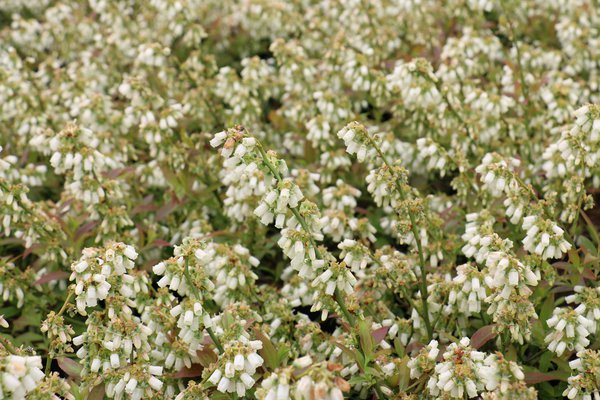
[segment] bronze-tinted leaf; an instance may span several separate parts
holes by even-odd
[[[82,368],[80,364],[73,360],[65,357],[57,357],[57,362],[62,371],[63,371],[69,376],[73,378],[79,378]]]
[[[39,279],[34,282],[34,285],[39,285],[54,281],[63,279],[67,279],[69,277],[69,273],[68,273],[64,271],[54,271],[43,275]]]
[[[389,327],[382,327],[371,332],[375,343],[376,344],[380,343],[385,337],[386,336],[388,331],[389,331]]]
[[[494,331],[494,324],[484,326],[476,331],[471,338],[471,346],[476,349],[480,348],[486,343],[495,337],[496,337],[496,333]]]

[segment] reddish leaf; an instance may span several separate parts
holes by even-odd
[[[34,285],[39,285],[58,280],[65,279],[69,277],[68,273],[64,271],[53,271],[55,272],[50,272],[42,276],[37,280],[34,283]]]
[[[88,395],[87,400],[103,400],[105,395],[105,386],[106,385],[103,384],[96,386],[90,391]]]
[[[157,206],[153,204],[144,204],[142,205],[137,206],[131,211],[131,215],[135,215],[146,212],[152,212],[156,210],[157,210]]]
[[[588,268],[584,268],[581,274],[582,274],[583,277],[592,281],[594,281],[597,279],[596,275],[592,269]]]
[[[380,343],[385,337],[386,336],[388,331],[389,331],[389,327],[383,327],[372,331],[372,335],[376,345],[377,344]]]
[[[189,368],[185,367],[183,368],[172,376],[172,378],[190,378],[202,376],[201,375],[204,368],[199,364],[191,364],[193,365]]]
[[[157,210],[155,218],[156,218],[156,221],[160,221],[167,217],[170,213],[174,211],[182,202],[175,197],[174,196],[170,203],[168,203],[164,205]]]
[[[155,239],[152,244],[152,247],[171,247],[172,245],[172,244],[165,240],[161,239]]]
[[[414,351],[419,351],[421,348],[425,347],[422,343],[418,342],[410,342],[406,347],[406,354],[410,354]]]
[[[59,367],[69,376],[73,378],[79,378],[81,370],[82,370],[82,366],[75,361],[71,359],[64,357],[59,357],[57,360]]]
[[[123,174],[134,171],[134,167],[126,167],[122,168],[119,168],[113,169],[102,174],[105,176],[109,179],[114,179],[118,177]]]
[[[206,368],[207,367],[218,360],[218,357],[213,350],[209,346],[205,346],[202,350],[196,352],[202,366]]]
[[[539,383],[548,381],[557,380],[566,381],[566,378],[559,375],[561,374],[554,373],[530,372],[525,372],[525,382],[529,385],[533,385]]]
[[[480,348],[486,343],[492,339],[496,336],[496,334],[493,329],[495,325],[486,325],[475,332],[471,338],[471,346],[476,349]]]
[[[33,253],[33,252],[41,247],[39,244],[33,244],[33,245],[26,249],[23,254],[23,257],[27,257],[29,255]]]
[[[570,263],[563,261],[557,261],[552,264],[553,267],[564,270],[568,270],[572,268],[572,266]]]
[[[79,226],[75,233],[75,237],[77,238],[83,235],[92,231],[100,222],[98,221],[92,221],[86,223]]]

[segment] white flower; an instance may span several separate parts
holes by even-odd
[[[7,355],[0,358],[0,395],[6,396],[7,399],[24,400],[29,392],[34,390],[39,382],[43,379],[45,375],[42,371],[42,362],[40,356],[29,356]]]
[[[453,398],[476,397],[484,388],[484,379],[481,375],[484,357],[484,353],[474,350],[469,346],[471,341],[467,338],[462,338],[459,343],[451,343],[443,355],[443,361],[435,366],[435,371],[432,377],[428,380],[427,385],[429,392],[432,396],[439,396],[443,393]]]
[[[294,392],[294,398],[298,400],[310,400],[314,399],[333,400],[343,400],[344,397],[342,391],[331,381],[315,381],[311,376],[305,375],[296,383],[296,389]]]
[[[375,151],[370,145],[370,139],[364,126],[357,122],[352,122],[338,132],[337,136],[344,141],[348,154],[356,154],[357,158],[360,163],[364,162],[367,156],[372,157]]]
[[[341,250],[340,257],[353,271],[359,271],[365,269],[371,260],[369,249],[354,240],[350,239],[346,239],[337,246]]]
[[[253,211],[263,224],[267,225],[273,222],[274,217],[276,228],[283,228],[288,210],[288,208],[292,209],[298,207],[299,203],[304,197],[298,186],[290,179],[285,179],[278,183],[276,188],[267,193],[263,198],[260,205]]]
[[[486,284],[492,289],[499,289],[499,296],[508,300],[513,290],[522,293],[529,293],[527,286],[536,286],[538,282],[539,278],[531,269],[529,266],[523,264],[515,257],[500,251],[489,253],[486,265],[489,270],[485,280]]]
[[[555,308],[552,317],[546,321],[551,331],[545,338],[549,350],[560,356],[567,350],[573,350],[580,351],[584,350],[591,342],[586,338],[590,335],[593,324],[590,320],[579,314],[575,310],[568,308]]]
[[[565,297],[566,302],[572,304],[572,303],[579,304],[575,309],[576,312],[585,316],[588,320],[592,322],[591,329],[591,333],[598,333],[598,329],[600,326],[600,287],[587,287],[578,285],[573,288],[575,293]]]
[[[283,372],[278,374],[278,373],[273,372],[261,382],[262,391],[257,391],[257,397],[262,400],[286,400],[290,399],[290,378],[288,374]]]
[[[595,400],[600,398],[600,386],[598,383],[598,371],[600,368],[600,353],[596,350],[584,350],[578,352],[575,360],[569,362],[569,366],[573,370],[574,374],[568,378],[568,387],[563,391],[562,395],[571,400]]]
[[[482,281],[482,274],[475,268],[468,264],[464,264],[457,267],[457,275],[453,280],[454,284],[449,294],[448,302],[451,306],[455,304],[459,312],[466,315],[478,314],[481,310],[481,305],[487,296],[485,288]]]
[[[564,231],[553,222],[531,214],[523,219],[523,229],[527,231],[527,236],[523,240],[524,248],[530,252],[537,254],[547,259],[555,258],[559,258],[571,248],[571,244],[564,239]]]
[[[412,358],[408,361],[407,365],[410,370],[410,376],[412,379],[416,379],[424,374],[432,371],[435,365],[437,358],[439,354],[438,341],[433,339],[429,344],[420,350],[417,356]]]
[[[219,367],[209,376],[208,381],[216,385],[219,392],[226,393],[235,393],[242,398],[245,395],[246,391],[254,386],[255,380],[253,377],[257,368],[261,366],[264,360],[260,357],[256,351],[262,348],[262,342],[258,341],[251,341],[242,335],[237,340],[225,344],[225,349],[224,353],[219,360]]]
[[[480,175],[486,189],[494,196],[499,196],[506,191],[513,190],[515,186],[518,186],[513,175],[514,174],[513,169],[517,168],[520,164],[520,160],[513,158],[505,158],[495,153],[489,153],[484,156],[480,165],[474,170]]]

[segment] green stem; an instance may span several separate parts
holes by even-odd
[[[468,137],[472,139],[470,130],[468,125],[463,118],[454,107],[451,102],[445,90],[443,89],[439,80],[435,80],[426,74],[419,74],[434,85],[442,97],[448,108],[450,112],[459,122],[463,127]]]
[[[68,294],[62,306],[57,315],[58,316],[62,315],[65,311],[68,305],[73,294],[73,292],[72,291],[68,291]]]
[[[221,354],[223,354],[224,350],[223,346],[221,345],[220,341],[212,329],[213,328],[207,327],[206,328],[206,329],[209,335],[215,344],[215,345]]]
[[[62,315],[66,310],[72,296],[73,296],[73,292],[70,290],[68,290],[66,299],[65,300],[59,311],[56,315],[57,317]],[[50,354],[50,352],[49,351],[46,359],[45,370],[45,375],[47,376],[50,374],[51,370],[51,365],[53,358]]]
[[[16,352],[16,351],[12,343],[7,339],[1,336],[0,337],[0,341],[1,343],[10,353],[15,354]]]
[[[46,361],[45,368],[45,375],[48,376],[50,375],[51,369],[52,357],[48,354]]]
[[[346,319],[350,324],[352,326],[354,326],[355,322],[354,318],[350,313],[347,308],[341,292],[336,288],[334,292],[334,297]]]

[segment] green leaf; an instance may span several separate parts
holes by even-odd
[[[14,306],[9,306],[11,307],[0,308],[0,315],[2,315],[7,319],[11,318],[19,314],[21,310]]]
[[[398,372],[399,380],[398,384],[400,389],[404,391],[405,390],[407,389],[410,383],[410,369],[407,365],[409,360],[410,360],[408,356],[404,356],[401,361],[400,365],[398,367]]]
[[[398,337],[396,337],[393,342],[394,346],[394,348],[398,356],[402,357],[405,355],[406,351],[405,347],[402,343]]]
[[[26,344],[31,344],[40,342],[44,341],[44,336],[35,332],[26,332],[14,338],[14,344],[18,346]]]
[[[597,248],[589,239],[584,236],[580,236],[579,239],[581,243],[582,246],[590,253],[595,256],[596,256],[600,255],[598,254],[599,252]]]
[[[374,341],[373,337],[371,333],[371,325],[370,321],[365,320],[361,320],[358,324],[358,330],[359,338],[361,345],[361,350],[365,357],[365,364],[368,364],[370,360],[372,360],[374,356]]]
[[[277,353],[278,357],[278,365],[282,365],[285,364],[286,359],[287,360],[289,352],[289,346],[285,345],[283,345],[278,349]]]
[[[551,362],[555,354],[549,351],[545,351],[541,356],[539,362],[539,367],[540,371],[545,372],[547,372],[550,366],[551,366]]]
[[[551,293],[548,293],[546,298],[541,308],[539,320],[544,322],[544,327],[545,325],[545,321],[546,321],[550,318],[555,307],[554,298],[554,293],[550,292]]]

